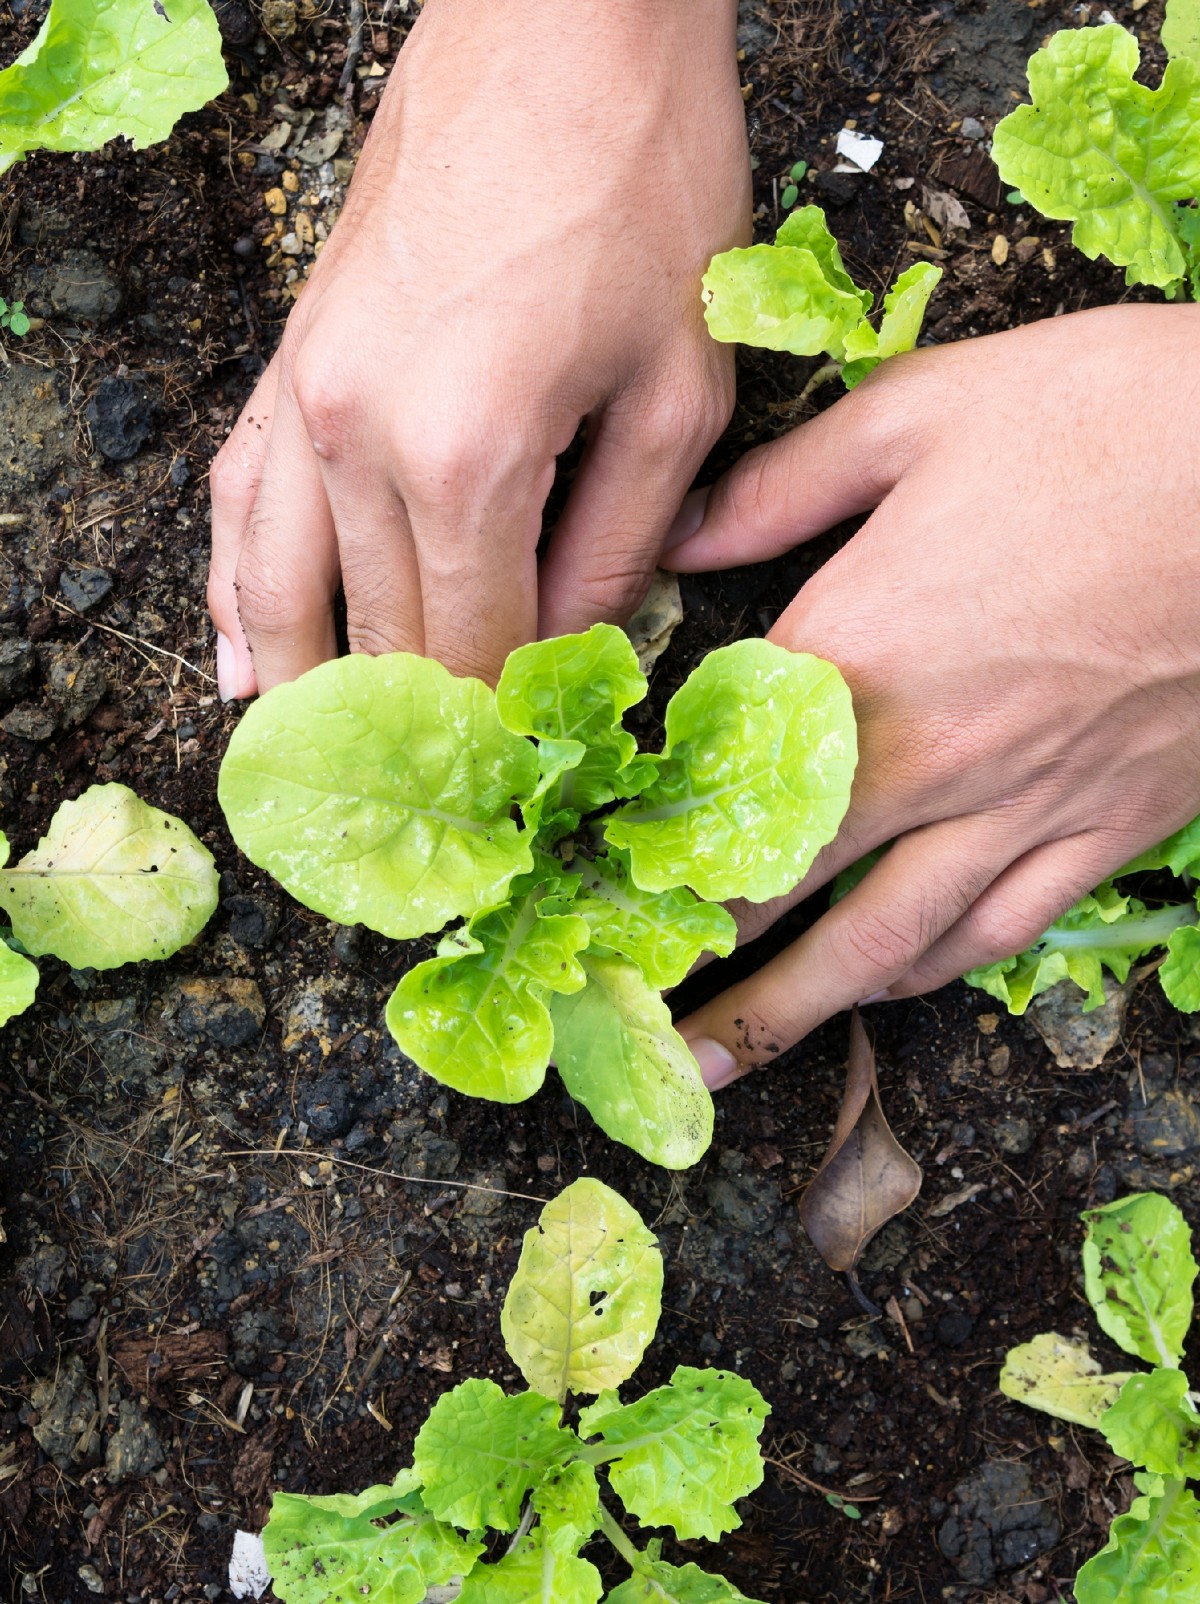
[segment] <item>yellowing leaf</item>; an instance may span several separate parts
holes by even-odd
[[[1060,1419],[1091,1427],[1098,1427],[1102,1416],[1111,1407],[1130,1373],[1124,1372],[1105,1374],[1084,1341],[1046,1333],[1008,1351],[999,1381],[1000,1391],[1008,1397]]]

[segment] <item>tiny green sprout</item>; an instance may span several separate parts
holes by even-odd
[[[789,210],[795,205],[799,195],[798,186],[794,183],[790,183],[783,189],[780,199],[783,210]]]
[[[1009,1351],[999,1379],[1001,1393],[1063,1421],[1100,1430],[1112,1451],[1133,1464],[1136,1494],[1128,1511],[1113,1520],[1107,1545],[1084,1564],[1073,1586],[1077,1604],[1189,1604],[1200,1596],[1200,1505],[1186,1483],[1200,1477],[1200,1414],[1180,1363],[1193,1315],[1193,1285],[1197,1272],[1186,1221],[1174,1203],[1159,1194],[1145,1192],[1084,1213],[1087,1230],[1082,1253],[1086,1296],[1102,1329],[1118,1347],[1155,1368],[1105,1373],[1084,1339],[1046,1332]]]
[[[1010,206],[1019,207],[1027,204],[1026,199],[1019,189],[1013,189],[1008,192],[1006,196],[1006,201]]]
[[[802,181],[808,172],[808,161],[801,159],[794,163],[790,171],[790,176],[793,182],[798,183]]]
[[[643,753],[621,720],[649,689],[628,636],[609,624],[585,632],[536,642],[511,652],[495,690],[412,654],[350,655],[271,690],[245,713],[222,764],[218,796],[238,846],[304,904],[342,924],[363,924],[390,938],[411,939],[466,920],[442,936],[435,955],[407,970],[387,1003],[387,1025],[401,1050],[424,1071],[463,1094],[514,1104],[538,1092],[552,1060],[568,1091],[611,1137],[667,1168],[688,1168],[707,1150],[713,1127],[713,1101],[660,993],[683,979],[702,952],[731,953],[737,928],[721,901],[738,896],[762,902],[790,890],[842,823],[857,757],[851,694],[834,666],[757,638],[710,652],[671,699],[665,711],[666,745],[660,754]]]
[[[675,1566],[662,1560],[660,1539],[638,1548],[626,1525],[669,1527],[681,1541],[716,1540],[742,1524],[734,1505],[764,1479],[759,1437],[770,1408],[751,1383],[731,1372],[679,1366],[668,1383],[624,1404],[617,1392],[638,1367],[660,1318],[664,1263],[655,1238],[627,1201],[597,1180],[582,1177],[548,1204],[526,1240],[500,1317],[503,1338],[530,1391],[507,1394],[493,1380],[467,1379],[437,1400],[413,1442],[413,1467],[357,1495],[275,1494],[262,1543],[275,1595],[286,1604],[340,1604],[361,1594],[406,1604],[447,1597],[465,1604],[597,1604],[604,1590],[599,1569],[580,1552],[601,1535],[633,1574],[605,1596],[608,1604],[671,1600],[710,1604],[755,1604],[730,1582],[691,1563]],[[487,1533],[509,1536],[484,1559]],[[618,1499],[630,1521],[619,1521],[610,1500]],[[573,1394],[596,1399],[581,1409],[570,1400]]]
[[[929,263],[917,263],[900,274],[886,296],[877,328],[868,318],[874,299],[871,291],[857,286],[844,267],[837,241],[829,231],[822,208],[808,204],[790,213],[777,231],[774,243],[734,249],[715,255],[701,281],[705,317],[711,335],[720,342],[737,342],[801,356],[827,355],[831,361],[811,382],[839,373],[847,389],[853,388],[884,359],[912,349],[920,334],[928,301],[941,276],[941,269]],[[781,197],[786,208],[799,195],[793,183]]]
[[[826,1495],[826,1502],[849,1519],[856,1521],[862,1519],[861,1512],[858,1507],[846,1501],[842,1496],[829,1491]]]
[[[0,296],[0,330],[5,330],[15,337],[22,337],[28,333],[31,327],[30,320],[24,310],[24,301],[20,300],[10,303]]]

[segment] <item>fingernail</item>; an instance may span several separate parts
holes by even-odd
[[[235,650],[233,644],[224,634],[217,632],[216,639],[216,659],[218,691],[221,701],[227,703],[237,696],[237,667]]]
[[[884,988],[860,999],[860,1005],[865,1005],[886,1000],[891,1000],[891,993],[889,989]]]
[[[720,1089],[738,1078],[742,1072],[740,1064],[722,1044],[707,1038],[698,1038],[687,1043],[699,1066],[703,1080],[710,1090]]]
[[[663,550],[672,551],[693,537],[699,530],[704,520],[709,492],[706,488],[690,492],[685,498],[678,513],[667,534]]]

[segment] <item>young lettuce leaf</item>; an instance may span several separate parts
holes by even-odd
[[[572,1550],[539,1527],[495,1564],[478,1565],[464,1581],[458,1604],[597,1604],[603,1592],[603,1583],[599,1572],[591,1563],[576,1556]]]
[[[437,662],[403,653],[374,658],[356,654],[320,665],[294,682],[275,687],[249,708],[235,731],[221,769],[218,796],[238,847],[307,906],[344,924],[363,923],[385,935],[406,939],[440,929],[448,920],[500,904],[515,877],[533,867],[529,841],[510,816],[514,804],[528,797],[538,782],[534,745],[501,725],[492,691],[479,680],[455,678]]]
[[[594,1468],[578,1459],[549,1471],[530,1496],[530,1505],[538,1517],[541,1528],[556,1547],[575,1554],[601,1524],[599,1485]]]
[[[635,1574],[608,1595],[606,1604],[757,1604],[724,1578],[704,1571],[691,1562],[678,1568],[656,1557],[660,1544],[652,1543],[647,1554],[641,1557]]]
[[[590,940],[589,926],[581,916],[545,914],[539,908],[552,885],[535,872],[515,880],[511,902],[472,917],[467,927],[442,939],[437,956],[414,967],[400,981],[387,1005],[387,1026],[399,1046],[431,1076],[463,1093],[505,1103],[521,1101],[536,1093],[543,1081],[554,1044],[548,994],[578,991],[587,980],[578,958]]]
[[[1179,1369],[1159,1367],[1150,1372],[1134,1374],[1125,1383],[1118,1396],[1098,1425],[1114,1452],[1149,1471],[1169,1477],[1184,1478],[1200,1476],[1200,1417],[1190,1401],[1188,1377]]]
[[[620,1386],[633,1374],[656,1330],[661,1311],[663,1263],[655,1238],[629,1203],[598,1180],[585,1176],[570,1185],[544,1208],[535,1228],[526,1233],[518,1265],[503,1306],[500,1323],[505,1345],[532,1391],[564,1402],[570,1393],[596,1394]]]
[[[1058,32],[1028,63],[1031,104],[1017,108],[996,126],[992,153],[1004,181],[1015,187],[1046,216],[1074,222],[1073,243],[1091,259],[1103,255],[1126,270],[1126,282],[1154,285],[1175,294],[1189,268],[1173,217],[1174,204],[1200,195],[1200,67],[1182,54],[1169,62],[1159,88],[1151,90],[1133,79],[1141,57],[1135,36],[1117,24]]]
[[[693,1056],[673,1025],[669,1009],[635,965],[620,957],[588,956],[582,960],[589,982],[582,990],[551,1000],[555,1061],[566,1088],[608,1135],[664,1168],[683,1169],[697,1162],[711,1143],[714,1117],[712,1099]]]
[[[1114,1520],[1107,1545],[1081,1568],[1074,1585],[1076,1604],[1178,1604],[1200,1596],[1200,1506],[1181,1480],[1159,1483],[1161,1490],[1135,1498],[1128,1513]]]
[[[36,956],[52,954],[76,968],[105,969],[136,961],[166,959],[202,931],[218,904],[218,879],[212,855],[180,820],[145,803],[123,784],[93,785],[78,798],[60,805],[38,846],[15,865],[0,870],[0,906],[8,914],[14,935],[27,952]]]
[[[167,138],[179,117],[206,104],[227,88],[218,23],[207,0],[171,0],[169,7],[157,0],[53,0],[48,15],[33,43],[0,76],[0,174],[32,150],[91,151],[124,134],[138,150]]]
[[[687,884],[702,897],[716,902],[739,896],[762,902],[785,893],[798,883],[822,846],[834,838],[847,808],[858,753],[850,692],[836,669],[818,658],[788,651],[765,640],[745,640],[711,652],[670,700],[666,712],[666,742],[655,777],[639,796],[606,819],[606,841],[629,852],[634,883],[652,893]]]
[[[1162,43],[1169,57],[1186,57],[1200,67],[1200,0],[1167,0],[1165,16],[1161,32]]]
[[[885,298],[883,316],[878,332],[865,320],[847,335],[845,342],[845,363],[841,376],[847,389],[852,389],[883,360],[913,349],[920,334],[928,302],[942,275],[942,269],[929,263],[916,263],[903,272]]]
[[[1008,1351],[999,1381],[999,1390],[1010,1398],[1062,1420],[1096,1429],[1129,1378],[1130,1372],[1103,1373],[1101,1366],[1092,1356],[1086,1342],[1046,1332]]]
[[[39,980],[39,972],[37,967],[7,944],[2,933],[0,935],[0,1027],[32,1005]],[[0,863],[7,852],[4,838],[0,834]]]
[[[430,1588],[443,1584],[470,1569],[485,1545],[477,1536],[464,1536],[433,1518],[426,1510],[412,1476],[398,1478],[396,1486],[376,1485],[357,1495],[305,1496],[276,1492],[263,1536],[263,1547],[275,1594],[286,1604],[330,1604],[331,1600],[367,1597],[395,1604],[421,1604]]]
[[[1084,1214],[1088,1230],[1082,1252],[1087,1297],[1103,1330],[1126,1352],[1163,1367],[1177,1369],[1193,1313],[1192,1288],[1198,1268],[1191,1251],[1189,1229],[1179,1209],[1166,1197],[1151,1192],[1120,1199]]]
[[[645,1525],[670,1525],[681,1540],[702,1537],[715,1541],[742,1523],[732,1504],[761,1484],[763,1473],[758,1441],[769,1407],[751,1383],[729,1372],[680,1366],[676,1368],[670,1383],[625,1406],[609,1393],[581,1412],[579,1431],[586,1438],[599,1434],[600,1441],[585,1449],[585,1458],[608,1465],[610,1482],[627,1509]]]

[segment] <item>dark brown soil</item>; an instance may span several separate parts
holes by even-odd
[[[771,1400],[767,1479],[720,1553],[681,1546],[770,1604],[1069,1599],[1071,1578],[1130,1492],[1120,1467],[1095,1439],[1011,1406],[995,1389],[1004,1350],[1042,1329],[1088,1329],[1077,1277],[1080,1209],[1126,1190],[1160,1185],[1200,1221],[1200,1194],[1187,1145],[1167,1167],[1134,1111],[1169,1087],[1200,1095],[1190,1030],[1148,986],[1133,996],[1120,1045],[1091,1073],[1058,1070],[1036,1033],[964,987],[876,1012],[883,1093],[898,1134],[927,1170],[922,1199],[868,1250],[862,1286],[900,1317],[869,1318],[805,1241],[795,1205],[830,1133],[844,1066],[846,1021],[834,1021],[775,1067],[721,1095],[714,1149],[695,1171],[671,1177],[608,1143],[554,1082],[519,1111],[468,1103],[420,1076],[389,1044],[382,1005],[412,952],[371,935],[337,930],[284,898],[233,850],[215,803],[215,770],[237,715],[215,698],[212,638],[204,610],[207,464],[278,339],[297,259],[278,252],[264,195],[296,172],[286,204],[328,224],[382,78],[355,76],[342,147],[325,171],[269,147],[281,117],[337,131],[348,18],[336,3],[294,29],[226,0],[231,92],[156,150],[34,159],[13,173],[0,203],[0,292],[45,320],[0,366],[0,636],[34,643],[33,675],[0,710],[0,820],[18,854],[35,842],[60,799],[112,778],[185,817],[218,856],[223,906],[202,938],[168,965],[92,976],[45,961],[37,1006],[5,1030],[0,1065],[3,1244],[0,1248],[0,1574],[21,1604],[223,1597],[233,1531],[262,1524],[272,1489],[348,1490],[394,1474],[437,1392],[472,1373],[516,1381],[498,1334],[499,1303],[536,1205],[585,1170],[621,1188],[659,1233],[667,1258],[667,1311],[645,1373],[655,1383],[682,1360],[737,1366]],[[919,255],[946,267],[930,328],[939,342],[1121,297],[1119,275],[1072,253],[1063,231],[1005,203],[982,142],[963,137],[964,114],[990,122],[1014,97],[1026,51],[1072,14],[1009,0],[761,0],[743,5],[744,76],[764,236],[793,161],[813,164],[803,192],[825,205],[855,275],[878,287]],[[712,645],[768,627],[837,536],[772,565],[686,582],[687,616],[654,682],[655,708]],[[806,415],[796,400],[812,364],[748,353],[737,416],[712,466]],[[129,375],[144,387],[151,441],[119,465],[95,451],[86,411],[102,380]],[[32,1432],[82,1367],[84,1415],[60,1468]],[[833,138],[848,117],[887,145],[869,178],[831,174]],[[107,690],[79,722],[50,686],[53,665],[95,664]],[[371,6],[360,70],[387,69],[408,24]],[[62,273],[119,290],[121,304],[90,321],[63,309]],[[112,1459],[123,1423],[149,1422],[159,1445],[120,1480]],[[4,53],[27,40],[43,7],[0,0]],[[970,216],[958,238],[926,221],[929,191],[952,191]],[[1151,41],[1159,18],[1154,5],[1112,10]]]

